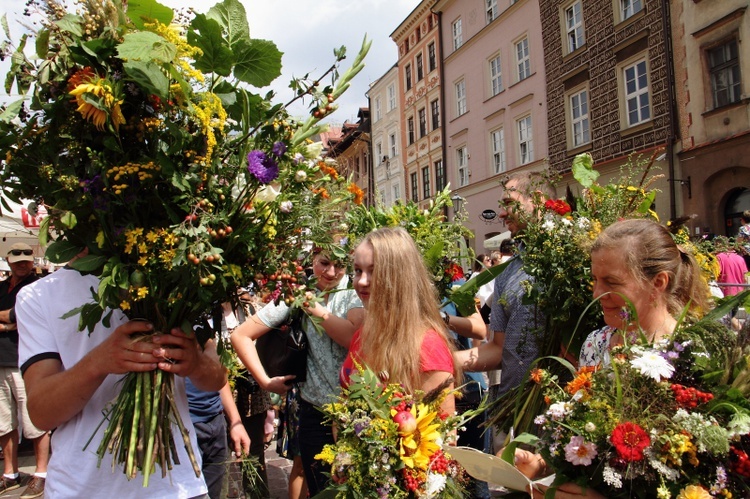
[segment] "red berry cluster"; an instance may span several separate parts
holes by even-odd
[[[745,477],[750,478],[750,459],[745,451],[736,448],[732,446],[731,450],[736,458],[736,462],[733,462],[731,469],[740,475]]]
[[[675,399],[678,405],[684,408],[695,408],[699,404],[706,403],[713,399],[713,394],[700,391],[692,387],[688,387],[677,384],[672,384],[670,387],[674,393]]]
[[[447,474],[448,468],[450,462],[445,455],[441,450],[437,450],[431,458],[430,464],[430,468],[433,472],[441,474]]]
[[[405,468],[403,471],[403,478],[404,484],[407,490],[411,492],[416,492],[421,486],[424,480],[420,478],[419,472],[413,469]]]

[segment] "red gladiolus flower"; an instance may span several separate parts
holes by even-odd
[[[626,461],[639,461],[643,459],[643,450],[650,445],[650,438],[643,428],[636,424],[631,422],[625,422],[614,428],[611,437],[612,444],[614,445],[619,456]]]
[[[545,208],[554,212],[562,216],[572,211],[570,205],[566,201],[562,200],[549,199],[545,203]]]

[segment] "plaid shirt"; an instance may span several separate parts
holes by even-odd
[[[491,304],[490,329],[494,334],[505,333],[505,339],[500,367],[502,371],[500,384],[496,387],[498,396],[516,387],[522,382],[532,361],[538,357],[538,349],[535,335],[533,330],[544,325],[544,318],[535,310],[533,305],[527,305],[522,302],[524,294],[523,282],[531,280],[530,276],[524,271],[521,256],[515,256],[503,272],[496,277],[494,282],[495,286],[494,298]]]

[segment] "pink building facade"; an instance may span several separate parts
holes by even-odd
[[[513,3],[489,0],[438,0],[432,8],[440,18],[441,40],[443,55],[444,133],[447,178],[454,192],[464,198],[469,219],[464,223],[476,236],[470,244],[478,254],[485,251],[484,241],[506,230],[504,223],[496,216],[502,189],[500,182],[507,174],[520,170],[543,170],[547,165],[547,124],[545,72],[539,2],[532,0],[520,0]]]

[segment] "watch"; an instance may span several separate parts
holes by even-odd
[[[450,316],[446,311],[442,310],[440,312],[441,317],[443,320],[446,326],[450,327]]]

